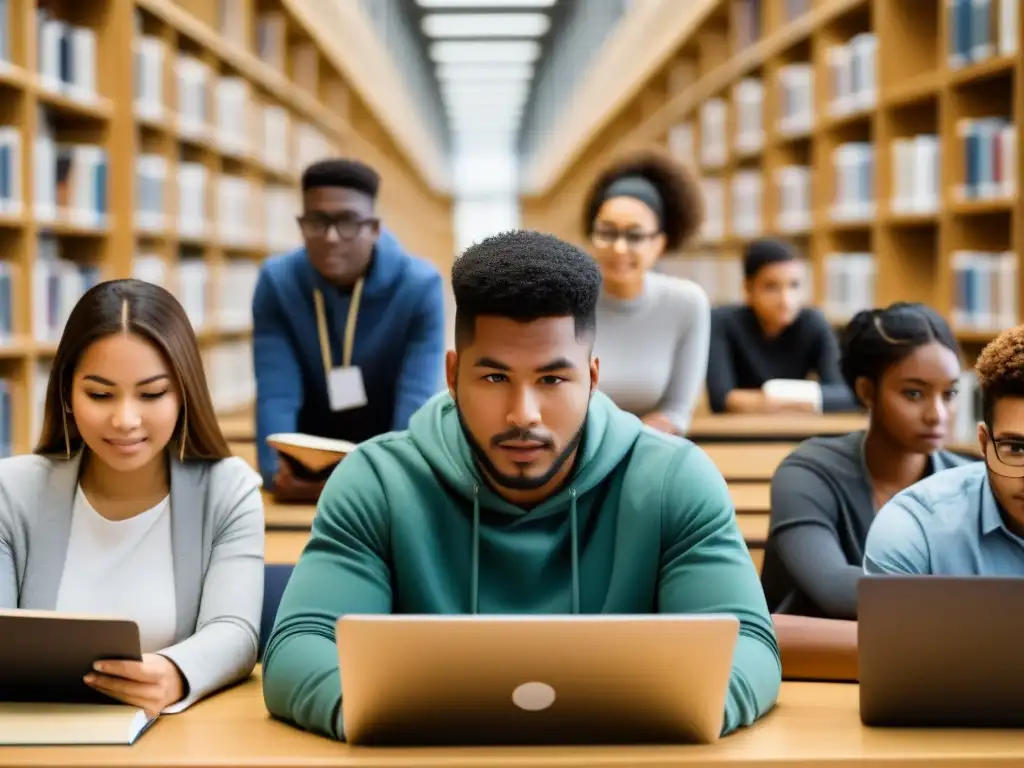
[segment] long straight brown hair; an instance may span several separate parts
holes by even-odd
[[[57,348],[45,395],[42,434],[35,450],[37,454],[70,457],[82,449],[82,440],[74,423],[73,414],[68,412],[74,375],[83,353],[95,342],[109,335],[131,333],[146,339],[161,352],[172,369],[183,402],[175,430],[175,455],[183,460],[217,460],[229,457],[231,453],[222,433],[212,404],[196,336],[184,309],[171,293],[156,285],[133,279],[100,282],[84,294],[72,310]]]

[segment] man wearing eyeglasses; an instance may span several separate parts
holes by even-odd
[[[867,574],[927,574],[953,576],[1024,576],[1024,325],[1002,333],[983,350],[975,367],[981,392],[983,422],[978,427],[978,437],[984,460],[936,473],[896,495],[879,511],[866,539],[864,569]]]
[[[303,210],[297,221],[306,247],[267,260],[261,269],[253,300],[254,354],[257,393],[256,422],[258,460],[265,487],[282,501],[315,502],[331,469],[313,474],[289,459],[280,459],[265,439],[271,434],[297,432],[357,443],[388,431],[406,429],[409,417],[442,386],[445,329],[443,289],[440,274],[433,265],[406,252],[394,236],[382,227],[374,209],[380,182],[376,171],[355,160],[333,159],[311,164],[302,176]]]

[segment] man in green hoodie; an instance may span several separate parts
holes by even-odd
[[[321,496],[310,539],[286,588],[263,661],[264,700],[271,714],[327,736],[345,739],[335,629],[337,617],[348,613],[489,614],[571,614],[729,613],[740,619],[740,630],[727,697],[723,733],[750,724],[774,706],[781,682],[780,653],[759,580],[740,533],[725,482],[710,459],[690,441],[650,430],[597,391],[599,363],[592,355],[600,274],[589,255],[551,236],[522,231],[493,236],[469,248],[452,269],[456,307],[456,348],[447,358],[448,392],[435,396],[412,417],[408,431],[385,434],[364,443],[335,469]]]

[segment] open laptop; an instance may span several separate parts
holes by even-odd
[[[858,611],[860,708],[862,723],[873,726],[944,727],[1024,727],[1024,578],[913,576],[866,576],[859,581]]]
[[[463,615],[347,615],[338,620],[337,636],[343,693],[344,736],[351,745],[440,745],[608,743],[711,743],[719,737],[722,728],[727,689],[739,627],[736,617],[725,615],[521,616]]]

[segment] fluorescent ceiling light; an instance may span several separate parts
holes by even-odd
[[[453,8],[468,9],[491,8],[548,8],[554,6],[556,0],[417,0],[417,4],[423,8]]]
[[[437,63],[444,64],[464,63],[469,62],[491,64],[518,63],[522,64],[534,62],[540,56],[540,45],[535,41],[470,42],[460,41],[444,41],[433,43],[430,47],[430,58]]]
[[[429,14],[422,20],[422,28],[425,35],[434,38],[538,37],[546,33],[550,27],[549,17],[542,13],[468,13],[466,14]]]
[[[439,81],[454,83],[486,81],[514,82],[531,80],[533,76],[533,66],[528,64],[462,65],[454,64],[443,64],[436,67],[436,75]]]
[[[522,99],[531,92],[527,84],[511,83],[496,83],[491,85],[475,84],[461,84],[457,86],[443,85],[440,89],[443,96],[460,100],[472,100],[477,99],[491,101],[506,99]]]

